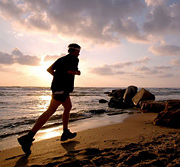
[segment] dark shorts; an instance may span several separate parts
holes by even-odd
[[[65,92],[58,94],[57,92],[53,92],[52,95],[52,99],[53,97],[56,101],[57,100],[61,102],[65,102],[66,100],[69,96],[69,92]]]

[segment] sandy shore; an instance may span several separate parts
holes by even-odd
[[[59,137],[49,139],[34,143],[32,147],[32,153],[29,157],[25,157],[20,147],[4,150],[0,152],[0,166],[5,167],[17,167],[26,166],[24,167],[32,166],[66,166],[70,167],[85,166],[170,166],[180,166],[180,129],[176,129],[154,126],[152,123],[153,119],[158,115],[154,113],[140,113],[142,114],[133,115],[125,120],[123,123],[116,124],[87,130],[79,132],[77,137],[73,140],[61,143]]]

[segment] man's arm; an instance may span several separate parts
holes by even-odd
[[[81,75],[81,73],[78,69],[78,71],[68,71],[69,74],[76,75]]]
[[[52,64],[47,70],[50,74],[54,76],[54,72],[53,67],[54,64]]]

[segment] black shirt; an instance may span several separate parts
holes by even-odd
[[[51,86],[51,88],[52,92],[59,91],[64,91],[69,92],[69,93],[73,91],[74,87],[74,75],[68,73],[68,71],[77,71],[78,69],[78,65],[79,59],[77,57],[70,54],[67,55],[56,60],[52,67],[52,68],[54,71],[54,75],[53,80]]]

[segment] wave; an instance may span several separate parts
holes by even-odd
[[[10,129],[10,131],[0,135],[0,139],[14,135],[18,135],[23,133],[27,133],[29,130],[18,131],[17,129],[22,129],[18,127],[21,127],[27,125],[29,126],[34,124],[36,121],[37,117],[30,118],[25,117],[17,119],[16,118],[16,123],[14,119],[8,119],[1,120],[0,130]],[[84,110],[80,111],[77,113],[70,113],[70,117],[69,122],[72,122],[93,117],[93,116],[101,114],[114,115],[128,113],[121,110],[113,109],[106,110],[104,109],[98,109],[96,110]],[[53,127],[60,125],[62,125],[62,114],[58,114],[60,115],[53,115],[48,121],[42,128],[43,129],[45,129]],[[57,121],[58,119],[58,123]]]

